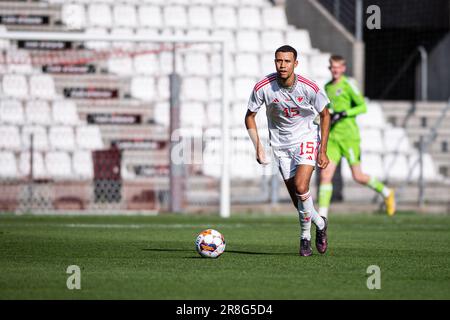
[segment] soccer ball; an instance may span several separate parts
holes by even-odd
[[[216,230],[210,229],[206,229],[200,233],[197,237],[195,244],[197,252],[203,257],[212,258],[216,258],[220,256],[224,252],[226,245],[225,240],[222,234]]]

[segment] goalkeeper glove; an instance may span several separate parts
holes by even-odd
[[[335,113],[331,115],[331,125],[335,124],[335,123],[344,118],[347,117],[347,113],[344,111],[342,112]]]

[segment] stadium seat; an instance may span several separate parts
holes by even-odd
[[[89,40],[84,43],[84,45],[87,49],[98,50],[107,49],[110,47],[111,43],[107,41],[97,41]],[[108,34],[107,30],[103,28],[87,28],[85,31],[86,36],[103,36]]]
[[[215,23],[215,28],[220,29],[237,29],[238,27],[236,10],[232,7],[228,7],[218,6],[213,8],[213,20]]]
[[[159,60],[160,70],[163,75],[168,75],[172,73],[173,71],[173,57],[172,52],[166,51],[159,53]],[[176,69],[177,73],[182,74],[183,74],[184,70],[184,66],[182,58],[180,54],[176,54]]]
[[[156,42],[144,42],[140,41],[142,42],[138,42],[134,45],[138,48],[138,53],[146,53],[155,54],[155,52],[159,51],[161,47],[161,44]],[[158,30],[154,29],[144,28],[138,28],[140,29],[136,29],[136,36],[140,37],[153,38],[159,37],[159,33]]]
[[[236,78],[234,82],[234,96],[236,100],[241,101],[247,103],[249,98],[256,83],[256,81],[252,78]]]
[[[155,84],[155,80],[151,77],[137,76],[138,77],[133,77],[131,83],[131,96],[134,98],[146,101],[149,101],[156,100]]]
[[[128,56],[121,55],[123,56],[121,56],[113,57],[109,59],[108,60],[108,69],[111,73],[124,76],[128,76],[134,73],[133,64],[133,60]]]
[[[76,128],[76,143],[79,149],[92,150],[98,150],[103,148],[103,143],[100,130],[98,126],[90,125],[88,126],[81,126]]]
[[[273,59],[276,48],[280,47],[285,44],[284,35],[282,31],[278,30],[265,30],[261,32],[261,50],[264,52],[270,53],[273,61]]]
[[[47,177],[46,169],[45,168],[44,159],[42,153],[38,152],[33,152],[33,178],[43,178]],[[30,152],[21,152],[19,158],[19,172],[21,176],[26,177],[30,175]]]
[[[10,41],[6,39],[0,39],[0,53],[2,49],[3,50],[7,50],[10,49]],[[3,25],[0,25],[0,33],[2,33],[7,32],[7,28]],[[0,66],[0,70],[1,72],[1,68]]]
[[[2,82],[3,93],[7,96],[20,99],[25,99],[28,95],[28,85],[25,76],[23,75],[8,74],[3,76],[3,84]]]
[[[30,96],[34,98],[41,99],[52,99],[56,97],[55,84],[52,76],[48,75],[32,75],[29,80],[29,84]]]
[[[10,152],[0,151],[0,178],[4,179],[7,178],[13,179],[18,177],[17,165],[15,157],[13,152]]]
[[[243,6],[261,7],[267,7],[271,4],[266,0],[240,0],[240,4]]]
[[[309,32],[306,30],[302,29],[294,30],[289,30],[285,32],[286,38],[286,43],[288,43],[298,51],[299,58],[303,58],[304,59],[306,58],[304,54],[308,54],[312,52],[313,50],[311,43]]]
[[[264,8],[262,11],[262,19],[264,28],[270,30],[270,29],[285,30],[287,27],[287,20],[286,15],[284,11],[284,7],[278,7],[280,6],[276,7],[272,7]]]
[[[116,4],[118,5],[114,5],[113,10],[114,25],[117,27],[125,27],[132,28],[137,27],[138,22],[137,21],[137,16],[135,7],[131,5],[123,4]]]
[[[212,17],[212,13],[210,8],[205,6],[189,6],[188,9],[188,14],[189,26],[192,28],[202,28],[207,29],[211,28],[213,24]]]
[[[29,74],[33,72],[32,64],[30,55],[28,51],[24,50],[12,49],[14,50],[6,50],[6,61],[8,69],[8,73],[14,73]]]
[[[235,38],[232,30],[218,29],[220,30],[213,30],[211,34],[212,37],[221,38],[225,40],[227,46],[227,50],[232,53],[236,51],[236,40]]]
[[[145,5],[143,6],[139,6],[138,13],[140,27],[160,28],[163,24],[163,21],[161,9],[159,6],[152,6]]]
[[[383,166],[386,177],[386,179],[390,180],[399,181],[406,181],[408,177],[409,173],[409,168],[407,158],[404,154],[387,154],[384,158],[383,162]]]
[[[49,140],[52,151],[53,150],[71,151],[75,150],[75,142],[74,133],[72,127],[64,126],[54,126],[49,128]]]
[[[260,61],[261,65],[261,76],[263,76],[276,72],[276,70],[274,60],[274,53],[266,53],[261,55]],[[298,72],[301,67],[300,65],[298,68],[297,66],[296,72]]]
[[[181,99],[191,101],[199,101],[206,102],[209,97],[208,90],[208,86],[205,78],[199,77],[185,77],[182,82],[181,93]]]
[[[91,151],[75,151],[73,155],[72,161],[73,173],[80,179],[92,179],[94,175],[92,155]]]
[[[208,43],[192,43],[187,46],[188,47],[182,48],[183,52],[196,52],[209,53],[211,52],[212,44]],[[189,29],[186,33],[186,37],[200,39],[206,39],[210,38],[210,34],[209,30],[205,29]]]
[[[374,128],[383,129],[386,125],[386,124],[381,107],[378,103],[370,102],[371,101],[366,101],[367,108],[367,112],[356,117],[356,120],[360,128]]]
[[[63,100],[59,100],[54,102],[52,106],[52,117],[53,121],[57,124],[70,125],[76,125],[79,121],[76,104],[74,102],[70,101]]]
[[[222,69],[223,71],[222,63],[223,65],[222,59],[222,55],[220,54],[213,54],[209,57],[211,57],[211,62],[210,66],[211,66],[210,72],[214,75],[222,75]],[[235,74],[235,66],[234,61],[229,53],[226,60],[228,76],[229,75],[231,76]]]
[[[31,124],[48,125],[52,122],[49,104],[48,105],[48,101],[38,100],[27,101],[25,108],[26,123]]]
[[[221,124],[222,118],[221,113],[222,115],[222,108],[221,103],[217,102],[211,102],[206,105],[206,116],[209,127],[214,126],[220,126]]]
[[[135,43],[131,41],[113,41],[112,44],[113,47],[118,49],[120,57],[124,55],[119,51],[124,51],[122,50],[129,51],[134,50],[135,46]],[[111,35],[113,35],[118,37],[122,37],[128,38],[133,36],[134,34],[132,29],[128,28],[113,28],[111,31]]]
[[[84,5],[80,4],[71,3],[67,3],[63,5],[61,13],[61,18],[64,25],[70,30],[79,29],[83,29],[86,25],[86,16],[85,9]]]
[[[408,137],[405,129],[398,127],[392,128],[387,128],[383,131],[384,135],[384,144],[386,152],[395,152],[410,153],[412,149],[410,145]]]
[[[180,113],[184,116],[180,117],[181,123],[181,127],[186,128],[191,128],[200,127],[206,126],[205,110],[203,104],[199,102],[182,102],[181,107]]]
[[[17,100],[0,100],[0,123],[5,124],[11,124],[20,125],[24,123],[24,114],[21,102]]]
[[[384,152],[384,147],[382,137],[380,130],[376,129],[363,129],[360,131],[361,141],[361,150],[369,152],[380,153]]]
[[[153,112],[153,118],[155,122],[156,123],[162,125],[166,127],[169,127],[170,123],[170,106],[168,102],[159,102],[154,105]]]
[[[429,153],[425,153],[423,156],[423,176],[424,180],[429,181],[437,181],[439,177],[433,160]],[[413,181],[418,181],[420,174],[420,170],[419,155],[416,151],[409,157],[408,166],[411,172],[410,178]]]
[[[260,50],[260,41],[258,32],[253,30],[246,30],[242,31],[238,31],[236,36],[237,46],[238,50],[242,52],[253,52],[258,53]]]
[[[49,148],[49,144],[47,135],[45,127],[39,126],[24,126],[22,130],[22,145],[25,150],[29,150],[31,147],[31,134],[33,134],[33,149],[37,151],[47,151]]]
[[[13,151],[17,151],[21,149],[21,142],[19,132],[19,128],[16,126],[14,126],[0,125],[0,149],[10,150]]]
[[[66,179],[72,177],[72,164],[71,159],[68,153],[61,151],[55,151],[53,152],[48,152],[45,157],[45,163],[46,171],[51,178],[56,179]]]
[[[187,75],[194,76],[208,76],[210,72],[210,70],[208,58],[206,54],[202,53],[188,53],[185,55],[185,59],[184,63],[185,67],[185,72]]]
[[[188,22],[187,15],[185,7],[181,6],[173,5],[175,6],[164,6],[163,8],[164,26],[167,28],[176,28],[183,29],[187,27],[188,26]]]
[[[88,17],[89,23],[91,27],[101,27],[108,28],[113,27],[113,21],[111,11],[111,9],[109,5],[100,3],[95,3],[95,2],[88,5]]]
[[[330,73],[328,68],[329,66],[329,62],[330,54],[326,53],[317,53],[319,54],[314,54],[310,56],[309,62],[310,68],[310,72],[312,76],[313,80],[315,78],[328,78],[330,77]]]
[[[135,56],[134,55],[133,61],[134,69],[135,73],[145,75],[157,75],[159,72],[159,68],[158,59],[157,55],[153,53],[148,53],[150,54],[139,54]]]
[[[221,78],[217,77],[213,77],[215,78],[211,78],[209,82],[209,95],[211,100],[216,100],[221,99],[222,95],[222,83]]]
[[[258,8],[252,7],[242,7],[238,9],[238,13],[239,29],[260,29],[262,25],[260,12]]]
[[[231,107],[231,113],[230,122],[231,126],[238,127],[242,127],[241,130],[243,127],[244,123],[245,115],[247,111],[247,104],[238,102],[237,103],[233,103]]]
[[[159,77],[157,83],[157,90],[158,94],[157,95],[159,100],[168,100],[170,97],[170,89],[169,84],[170,86],[169,77]]]
[[[258,57],[256,54],[237,54],[235,60],[236,75],[239,76],[250,76],[261,77],[260,65]]]

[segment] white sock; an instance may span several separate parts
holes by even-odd
[[[328,207],[320,207],[319,210],[319,215],[322,217],[328,218]]]
[[[318,214],[314,207],[312,197],[310,191],[309,191],[304,194],[300,195],[296,194],[299,200],[298,203],[298,209],[301,227],[301,238],[305,238],[309,240],[311,239],[311,235],[310,231],[311,227],[311,221],[317,226],[319,230],[323,229],[325,225],[323,218]]]

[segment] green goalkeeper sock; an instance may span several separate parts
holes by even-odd
[[[326,184],[321,184],[319,188],[319,215],[325,217],[329,216],[328,215],[328,209],[330,205],[333,189],[333,185],[330,183]]]
[[[374,177],[371,177],[368,183],[367,182],[367,186],[379,193],[383,195],[385,198],[389,196],[391,190],[384,185],[384,184]]]

